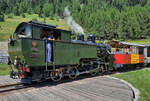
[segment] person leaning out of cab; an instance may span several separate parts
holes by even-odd
[[[50,62],[48,63],[52,62],[52,42],[50,41],[55,40],[52,34],[48,34],[46,38],[46,42],[47,54],[47,62]]]

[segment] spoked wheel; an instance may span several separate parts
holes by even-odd
[[[77,68],[70,68],[69,73],[69,78],[74,79],[77,77],[79,72]]]
[[[98,72],[96,71],[94,71],[89,73],[93,76],[97,75]]]
[[[97,75],[98,71],[98,68],[90,67],[90,74],[93,76]]]
[[[99,68],[98,74],[103,74],[105,69],[104,65],[101,65]]]
[[[50,74],[52,80],[56,82],[61,80],[63,74],[62,71],[58,72],[59,71],[52,71]]]

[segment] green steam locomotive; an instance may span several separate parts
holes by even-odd
[[[98,73],[102,73],[111,69],[113,69],[111,65],[112,65],[111,56],[110,52],[111,50],[110,46],[102,43],[96,43],[95,41],[95,37],[94,35],[90,35],[87,37],[87,41],[84,41],[84,35],[78,35],[77,40],[71,40],[71,35],[72,35],[71,31],[67,31],[65,30],[59,29],[55,26],[38,22],[32,21],[29,22],[24,22],[18,25],[13,35],[11,36],[10,37],[8,45],[9,57],[10,55],[9,60],[8,62],[11,67],[13,65],[18,71],[16,73],[12,68],[10,75],[10,77],[14,78],[17,74],[21,79],[21,82],[28,84],[30,84],[34,81],[39,81],[47,79],[51,79],[54,81],[58,81],[65,76],[67,76],[72,79],[74,79],[81,74],[88,73],[92,75],[94,75]],[[47,46],[46,48],[47,42],[47,37],[50,33],[52,35],[54,40],[49,40],[51,45],[51,49],[50,54],[51,62],[47,62],[48,53]]]

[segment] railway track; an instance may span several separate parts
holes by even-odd
[[[16,83],[12,84],[9,84],[0,86],[0,89],[8,87],[13,86],[21,85],[23,83]]]
[[[19,83],[4,85],[0,86],[0,96],[6,95],[9,94],[13,94],[11,93],[16,92],[20,91],[20,92],[29,90],[35,87],[41,87],[48,83],[49,82],[43,81],[45,82],[40,81],[42,82],[37,82],[29,85],[25,85],[21,83]]]
[[[0,86],[0,95],[3,95],[11,93],[14,91],[16,91],[27,88],[31,87],[31,84],[30,86],[26,86],[21,83],[17,83],[15,84],[11,84]]]

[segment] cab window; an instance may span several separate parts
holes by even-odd
[[[25,26],[24,26],[19,29],[18,30],[15,34],[16,34],[17,38],[31,38],[32,37],[31,32],[31,25],[27,25]]]
[[[41,31],[40,38],[42,39],[46,39],[46,37],[49,37],[47,36],[52,35],[55,40],[61,40],[61,32],[57,30],[51,29],[47,29],[43,28]]]

